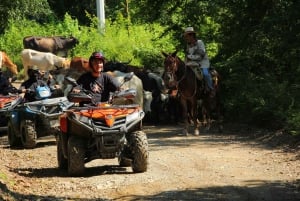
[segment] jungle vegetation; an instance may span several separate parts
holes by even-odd
[[[160,51],[170,52],[178,50],[183,54],[184,44],[182,38],[183,29],[188,26],[193,26],[197,31],[197,36],[204,41],[213,66],[219,70],[222,76],[222,87],[226,121],[234,121],[274,129],[283,129],[294,135],[300,134],[300,1],[294,0],[166,0],[113,0],[105,2],[105,12],[106,18],[105,29],[99,29],[96,14],[95,1],[65,0],[0,0],[0,48],[8,53],[18,65],[21,71],[20,55],[23,37],[30,35],[50,36],[55,35],[76,36],[81,43],[72,51],[72,55],[88,57],[91,52],[97,50],[102,50],[110,60],[126,61],[130,60],[132,65],[145,66],[158,71],[162,66],[163,58]]]

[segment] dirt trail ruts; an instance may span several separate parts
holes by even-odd
[[[180,126],[145,126],[144,129],[148,136],[150,156],[148,172],[133,174],[131,168],[120,168],[116,159],[102,160],[94,160],[86,165],[87,169],[85,177],[68,177],[66,173],[61,171],[57,168],[56,147],[54,136],[40,139],[36,149],[10,149],[7,143],[7,136],[3,133],[0,138],[0,200],[78,200],[82,201],[101,200],[167,200],[244,201],[279,201],[286,200],[293,201],[300,200],[300,179],[299,144],[295,145],[293,150],[284,146],[269,146],[277,144],[270,143],[269,136],[259,131],[255,130],[244,132],[239,130],[225,129],[223,133],[219,134],[213,130],[209,132],[203,132],[198,136],[182,136]]]

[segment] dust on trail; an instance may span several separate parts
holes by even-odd
[[[293,201],[300,200],[300,172],[299,151],[286,150],[281,147],[269,146],[263,138],[249,138],[249,135],[262,135],[254,130],[246,133],[227,129],[221,134],[214,131],[201,133],[200,136],[181,136],[181,127],[172,125],[156,126],[149,126],[145,125],[144,129],[148,136],[150,156],[148,172],[133,174],[131,168],[118,167],[117,159],[101,160],[94,160],[86,165],[87,169],[85,177],[68,177],[66,173],[59,170],[57,166],[55,138],[51,137],[40,139],[37,148],[30,150],[9,148],[6,135],[0,136],[0,155],[1,159],[0,168],[0,189],[7,200],[89,200],[198,200],[247,201],[251,200],[276,201],[288,200]]]

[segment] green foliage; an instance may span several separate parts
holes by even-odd
[[[48,5],[43,1],[18,0],[14,1],[3,0],[0,4],[0,16],[4,19],[0,23],[3,33],[0,37],[0,47],[7,51],[21,69],[19,54],[22,48],[22,38],[27,35],[72,35],[78,38],[80,43],[73,51],[73,55],[87,57],[94,51],[99,50],[103,51],[109,60],[130,61],[132,65],[146,66],[155,70],[162,65],[161,51],[172,52],[176,49],[179,50],[179,56],[183,57],[184,42],[182,37],[183,29],[188,26],[194,26],[199,38],[205,42],[207,51],[212,63],[221,74],[222,87],[227,120],[234,121],[241,121],[274,128],[282,127],[295,133],[299,133],[300,103],[300,62],[299,58],[300,50],[300,11],[300,1],[246,0],[203,0],[199,1],[189,0],[141,0],[107,1],[105,6],[107,19],[105,30],[99,30],[94,1],[82,1],[48,0],[54,14],[48,9]],[[32,8],[42,2],[42,11]],[[56,14],[62,21],[56,20]],[[8,16],[16,16],[12,18]]]
[[[284,127],[289,130],[299,130],[299,102],[300,98],[296,88],[299,90],[300,62],[299,58],[300,46],[296,41],[300,41],[299,28],[300,30],[299,13],[300,3],[295,1],[244,1],[244,3],[235,3],[231,1],[222,1],[220,5],[220,16],[213,18],[222,25],[219,31],[219,42],[221,45],[218,53],[214,59],[215,63],[226,76],[225,85],[225,92],[227,109],[234,120],[242,120],[246,122],[273,128]]]
[[[131,61],[131,65],[142,66],[146,66],[154,70],[162,66],[162,59],[160,51],[163,49],[174,49],[169,37],[159,38],[159,37],[163,31],[162,27],[158,25],[150,25],[144,26],[140,25],[136,25],[128,27],[127,22],[121,21],[120,23],[107,21],[106,24],[105,30],[100,30],[97,28],[98,24],[97,18],[87,14],[91,21],[91,23],[89,27],[79,25],[77,20],[70,17],[70,15],[66,14],[63,21],[58,21],[45,24],[42,26],[37,22],[29,20],[10,20],[8,29],[5,32],[0,38],[0,45],[10,56],[17,64],[22,75],[22,67],[20,53],[23,48],[23,38],[30,35],[39,36],[52,36],[56,35],[69,36],[71,35],[76,37],[80,41],[78,46],[75,47],[72,53],[72,56],[80,56],[88,58],[93,51],[103,51],[108,60]]]
[[[297,111],[291,112],[290,116],[288,116],[289,118],[287,120],[287,128],[290,132],[291,134],[296,135],[300,135],[300,114],[299,110]]]
[[[13,0],[15,1],[7,0],[1,0],[0,7],[0,33],[3,33],[4,31],[8,26],[9,21],[10,19],[14,19],[16,21],[23,20],[24,18],[36,21],[40,23],[46,23],[50,21],[54,18],[53,12],[51,11],[48,3],[47,0]]]
[[[22,70],[22,66],[20,54],[23,48],[23,38],[30,35],[39,36],[52,36],[57,35],[68,36],[72,35],[76,37],[76,36],[80,34],[79,27],[77,21],[73,19],[67,14],[66,14],[63,22],[53,22],[46,24],[42,26],[38,23],[34,21],[30,20],[18,20],[10,19],[8,27],[5,32],[0,38],[0,45],[1,49],[7,52],[10,57],[17,65],[22,74],[23,74]]]
[[[128,26],[127,22],[120,18],[118,22],[116,21],[112,22],[108,20],[106,22],[105,30],[98,30],[97,27],[98,23],[97,18],[90,16],[91,24],[89,27],[80,27],[81,32],[79,37],[80,43],[75,49],[76,54],[87,58],[93,51],[103,51],[108,60],[123,61],[131,61],[130,64],[138,66],[146,66],[150,68],[155,69],[162,66],[162,59],[160,52],[162,48],[169,49],[174,49],[169,37],[159,38],[164,29],[158,25],[136,25]]]

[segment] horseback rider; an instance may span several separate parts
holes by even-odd
[[[192,68],[195,73],[198,80],[202,80],[204,78],[206,85],[206,92],[213,96],[215,92],[214,91],[213,83],[211,75],[209,71],[210,63],[207,53],[205,49],[205,46],[202,40],[197,39],[196,34],[193,27],[187,27],[185,30],[184,34],[184,38],[187,43],[187,45],[185,53],[185,62],[186,66],[188,66]]]

